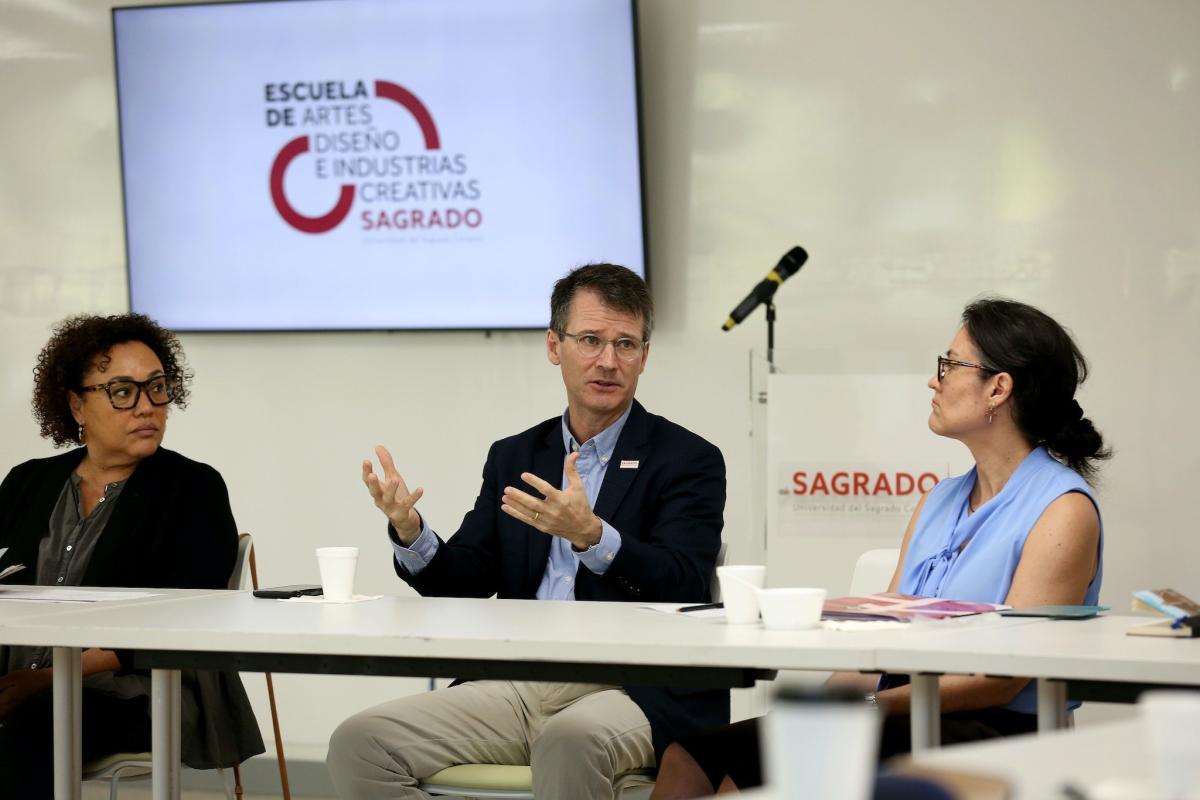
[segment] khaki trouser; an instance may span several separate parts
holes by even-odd
[[[613,797],[613,781],[623,773],[655,766],[650,725],[643,713],[621,688],[606,685],[535,682],[476,681],[437,691],[408,696],[366,710],[344,721],[332,735],[326,762],[337,793],[346,800],[416,799],[428,797],[416,787],[421,780],[449,766],[466,763],[531,765],[535,797],[547,800],[600,800]]]

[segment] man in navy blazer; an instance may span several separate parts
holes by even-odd
[[[554,286],[546,350],[551,363],[560,367],[567,393],[567,412],[491,445],[476,503],[450,540],[441,539],[414,508],[423,491],[409,490],[386,448],[376,448],[384,476],[377,476],[370,461],[363,462],[363,478],[377,506],[387,515],[397,574],[424,595],[529,599],[661,602],[704,602],[719,548],[725,495],[725,469],[720,450],[700,437],[642,407],[633,397],[649,352],[654,307],[643,279],[624,267],[596,263],[571,272]],[[728,692],[521,681],[472,681],[434,692],[405,697],[361,712],[342,723],[332,737],[327,761],[335,787],[343,798],[422,798],[419,780],[458,763],[531,764],[535,796],[550,798],[612,798],[614,781],[625,772],[653,768],[666,745],[687,731],[728,721]]]

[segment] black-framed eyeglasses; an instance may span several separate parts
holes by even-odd
[[[980,370],[990,374],[997,374],[998,371],[979,363],[970,362],[950,359],[939,355],[937,358],[937,376],[939,383],[944,379],[950,365],[979,369]]]
[[[627,363],[633,363],[641,357],[646,345],[645,341],[627,337],[622,337],[611,341],[590,333],[574,334],[563,331],[559,331],[560,336],[572,338],[575,342],[578,349],[583,356],[590,358],[599,356],[608,344],[612,344],[616,356],[621,360]]]
[[[129,379],[114,379],[105,383],[82,387],[77,391],[84,392],[105,391],[113,408],[119,410],[124,410],[136,407],[144,390],[152,405],[159,406],[165,405],[172,401],[178,393],[179,381],[174,375],[159,375],[140,382]]]

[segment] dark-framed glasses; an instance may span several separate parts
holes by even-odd
[[[113,408],[119,410],[134,408],[138,403],[144,391],[152,405],[159,406],[166,405],[174,399],[178,391],[179,381],[174,375],[159,375],[140,382],[126,378],[114,379],[102,384],[80,387],[79,392],[105,391]]]
[[[573,339],[580,353],[584,356],[590,358],[599,356],[608,344],[612,344],[616,357],[629,364],[635,362],[641,357],[646,345],[645,341],[628,337],[624,337],[612,340],[608,340],[591,333],[574,334],[561,331],[559,335]]]
[[[943,380],[950,365],[978,369],[990,374],[997,374],[998,371],[982,364],[958,360],[950,359],[939,355],[937,358],[937,371],[936,373],[939,383]]]

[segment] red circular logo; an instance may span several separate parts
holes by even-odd
[[[336,227],[348,216],[352,206],[356,189],[355,184],[342,184],[336,203],[328,213],[314,217],[301,214],[289,203],[284,190],[284,177],[289,164],[297,157],[309,151],[310,147],[309,137],[305,134],[286,143],[274,159],[270,173],[270,189],[272,200],[278,212],[285,222],[301,232],[313,234],[326,232]],[[420,128],[426,151],[440,150],[440,139],[436,125],[426,106],[412,93],[400,85],[378,79],[375,83],[375,96],[396,102],[411,114]]]

